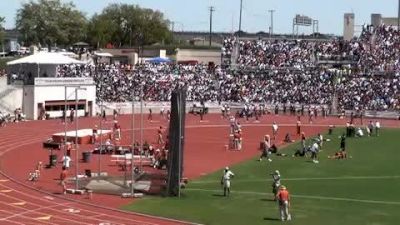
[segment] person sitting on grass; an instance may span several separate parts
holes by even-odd
[[[356,137],[363,137],[364,135],[364,133],[362,129],[361,128],[357,128],[356,135]]]
[[[285,143],[292,143],[295,141],[291,139],[290,133],[287,133],[284,140]]]
[[[295,153],[291,156],[294,157],[304,157],[306,153],[307,149],[306,144],[306,139],[305,134],[303,131],[301,134],[301,144],[300,149],[297,149]]]
[[[340,152],[336,152],[335,155],[331,156],[328,156],[328,159],[347,159],[347,155],[345,151],[338,151]]]

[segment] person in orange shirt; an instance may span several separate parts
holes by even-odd
[[[277,194],[276,193],[276,198],[278,201],[279,205],[279,209],[281,220],[282,221],[289,221],[291,220],[291,216],[289,212],[290,202],[290,195],[288,191],[285,186],[281,185]]]
[[[242,134],[240,128],[234,135],[235,150],[241,150],[242,148]]]
[[[114,121],[114,128],[113,126],[114,132],[114,138],[121,140],[121,127],[119,123],[117,122],[119,121]]]

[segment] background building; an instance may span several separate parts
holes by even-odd
[[[344,16],[344,28],[343,39],[346,40],[350,40],[354,37],[355,31],[355,17],[354,13],[345,13]]]

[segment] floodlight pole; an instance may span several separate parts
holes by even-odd
[[[400,0],[398,2],[398,11],[397,26],[399,32],[400,30]]]
[[[240,8],[239,23],[239,31],[238,36],[240,37],[241,30],[242,28],[241,29],[242,25],[242,12],[243,4],[243,0],[240,0]]]
[[[270,36],[274,35],[273,34],[274,23],[273,19],[273,15],[275,11],[276,10],[268,10],[268,11],[270,14],[270,19],[271,17],[270,22]]]
[[[209,40],[209,46],[213,45],[212,44],[212,29],[213,17],[213,13],[215,10],[213,6],[211,6],[209,7],[210,13],[210,25]]]

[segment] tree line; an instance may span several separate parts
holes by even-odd
[[[34,45],[55,46],[69,46],[77,42],[82,41],[87,42],[93,46],[100,48],[109,45],[116,47],[121,47],[145,45],[150,45],[156,43],[162,43],[166,44],[170,43],[172,39],[172,35],[169,29],[170,23],[161,12],[145,8],[132,4],[110,4],[100,12],[88,18],[85,13],[77,9],[73,2],[64,3],[59,0],[41,0],[35,1],[31,0],[21,5],[17,12],[16,19],[16,29],[21,33],[21,40],[25,46]]]

